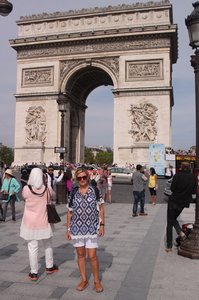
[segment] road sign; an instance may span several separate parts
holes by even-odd
[[[67,152],[67,148],[65,147],[55,147],[54,150],[55,153],[66,153]]]

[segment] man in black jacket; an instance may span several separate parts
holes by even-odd
[[[195,175],[191,173],[190,163],[184,162],[181,165],[181,170],[179,173],[175,174],[172,181],[171,186],[172,195],[169,197],[167,213],[167,222],[166,239],[167,245],[166,252],[171,252],[173,244],[173,226],[182,241],[185,237],[185,235],[177,219],[185,207],[189,207],[190,203],[192,200],[192,194],[196,194],[197,186],[197,179]]]

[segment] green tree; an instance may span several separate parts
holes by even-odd
[[[9,166],[11,165],[14,159],[14,153],[13,149],[6,146],[2,146],[0,149],[0,161],[2,161],[8,165]]]
[[[93,154],[90,148],[85,147],[85,158],[84,159],[85,163],[93,164],[95,161],[94,155]]]
[[[98,152],[95,158],[95,162],[100,165],[102,165],[104,163],[108,165],[111,165],[113,162],[113,152],[112,152],[100,151],[102,152]]]

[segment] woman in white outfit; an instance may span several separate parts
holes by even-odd
[[[54,265],[53,258],[52,240],[53,232],[53,226],[48,223],[47,211],[46,206],[48,197],[51,197],[52,193],[51,187],[47,187],[44,183],[43,171],[39,168],[33,168],[29,176],[28,185],[24,186],[22,192],[22,196],[25,202],[25,206],[20,230],[20,236],[28,242],[29,257],[30,267],[29,279],[35,282],[38,278],[38,251],[39,249],[38,244],[40,240],[43,242],[45,253],[46,273],[51,274],[58,271],[58,267]]]

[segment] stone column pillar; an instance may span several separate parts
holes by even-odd
[[[71,129],[70,125],[71,121],[71,106],[69,100],[67,103],[67,109],[65,113],[64,124],[64,146],[66,147],[67,151],[65,154],[64,159],[66,161],[70,161],[70,135]]]

